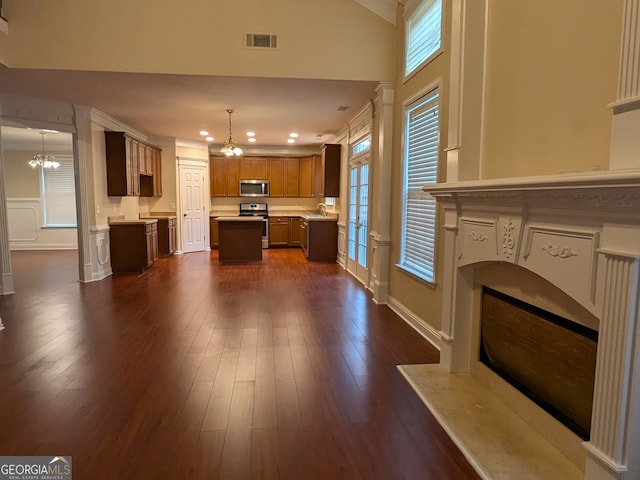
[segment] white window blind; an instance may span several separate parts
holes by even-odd
[[[424,185],[437,183],[439,140],[439,94],[437,89],[430,92],[407,107],[406,113],[405,184],[405,204],[401,259],[400,266],[415,275],[428,281],[435,281],[435,271],[436,202],[434,198],[421,190]]]
[[[75,190],[73,157],[69,156],[58,156],[57,154],[56,159],[61,164],[57,169],[49,168],[41,168],[42,176],[42,191],[44,210],[44,222],[45,226],[77,226]]]
[[[440,49],[441,45],[442,15],[442,0],[425,0],[406,23],[406,40],[405,75],[409,75],[415,70],[422,65],[435,53]]]

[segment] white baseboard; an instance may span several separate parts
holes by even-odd
[[[441,350],[441,342],[442,340],[440,332],[421,319],[393,297],[389,296],[388,306],[405,321],[433,345],[436,349]]]

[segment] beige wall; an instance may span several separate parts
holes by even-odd
[[[40,1],[4,0],[4,10],[10,26],[9,47],[9,63],[11,67],[136,72],[330,79],[393,80],[394,26],[355,2],[348,0],[310,0],[300,1],[278,0],[239,0],[229,1],[191,0],[179,4],[168,0],[115,0],[100,2],[82,0]],[[244,36],[246,32],[278,34],[278,49],[266,51],[244,49]]]
[[[5,184],[6,198],[40,198],[40,173],[39,169],[30,167],[27,162],[32,158],[34,154],[42,152],[36,151],[14,150],[3,150],[2,154],[4,162]]]
[[[608,168],[609,149],[612,113],[606,106],[616,100],[616,92],[623,0],[519,0],[494,0],[489,2],[485,108],[484,119],[483,178],[511,177]]]

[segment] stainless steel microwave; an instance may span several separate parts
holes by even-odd
[[[240,180],[239,185],[239,195],[245,197],[269,197],[269,180]]]

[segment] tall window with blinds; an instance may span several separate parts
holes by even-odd
[[[435,281],[436,202],[434,198],[421,189],[426,185],[437,183],[439,142],[439,92],[437,87],[410,104],[406,106],[405,121],[404,180],[404,204],[400,267],[420,278],[430,282]]]
[[[56,155],[56,159],[61,165],[57,168],[41,168],[42,195],[44,211],[44,226],[49,227],[77,227],[74,170],[73,157]]]
[[[425,64],[437,53],[440,51],[442,34],[442,0],[424,0],[412,14],[408,18],[405,23],[406,38],[405,45],[405,76],[408,76]]]

